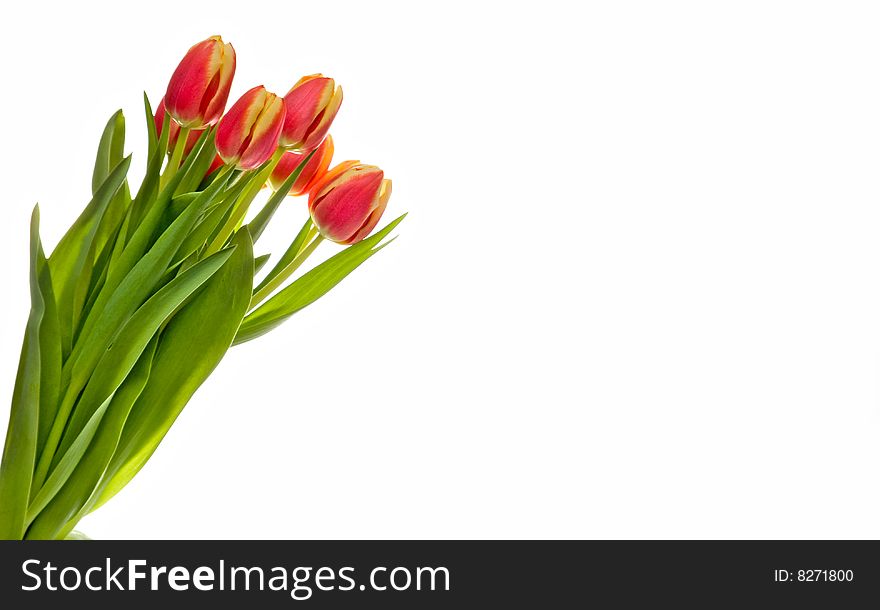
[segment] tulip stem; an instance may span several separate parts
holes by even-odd
[[[206,253],[211,254],[217,252],[239,227],[247,212],[252,202],[263,186],[271,173],[280,161],[285,150],[279,148],[273,155],[270,160],[255,173],[248,173],[246,178],[239,179],[249,179],[253,182],[240,195],[234,205],[229,218],[208,248]]]
[[[314,251],[323,240],[323,237],[319,234],[307,245],[301,249],[297,256],[275,277],[254,294],[250,303],[249,310],[253,309],[276,289],[299,268]]]
[[[180,165],[191,129],[187,127],[180,127],[177,139],[171,157],[167,166],[160,179],[160,188],[164,188],[177,172]]]

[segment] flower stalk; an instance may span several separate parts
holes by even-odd
[[[175,143],[172,154],[169,160],[167,167],[160,180],[160,189],[165,187],[178,171],[190,133],[190,129],[181,125],[178,137]]]

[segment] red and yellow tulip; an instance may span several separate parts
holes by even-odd
[[[165,102],[164,97],[159,103],[156,109],[154,120],[156,128],[157,136],[161,137],[166,113]],[[169,129],[168,150],[170,151],[174,149],[181,129],[179,124],[172,119],[169,123]],[[188,155],[202,134],[203,130],[190,130],[188,134],[184,150],[184,155]]]
[[[335,81],[320,74],[315,74],[301,78],[284,98],[286,117],[280,141],[281,147],[294,149],[303,152],[309,152],[317,147],[326,136],[342,102],[342,88],[335,85]]]
[[[269,159],[278,148],[279,138],[284,123],[285,111],[283,99],[268,91],[262,86],[257,86],[245,93],[222,118],[218,126],[215,140],[218,153],[226,164],[234,165],[240,169],[248,170],[256,168]]]
[[[203,129],[216,123],[224,112],[236,66],[235,52],[231,44],[224,43],[220,36],[212,36],[190,48],[174,72],[169,82],[165,96],[165,103],[168,113],[180,126],[192,129]]]
[[[362,164],[355,161],[347,161],[330,170],[313,188],[309,196],[309,210],[312,220],[320,233],[324,238],[340,244],[353,244],[365,238],[375,228],[385,209],[391,194],[391,181],[384,178],[384,172],[378,167]]]

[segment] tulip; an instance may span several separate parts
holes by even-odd
[[[203,129],[216,123],[222,114],[227,102],[236,66],[235,52],[231,44],[224,44],[220,36],[214,36],[193,46],[184,57],[171,77],[165,96],[167,110],[171,116],[180,126],[192,129]]]
[[[312,220],[320,233],[325,238],[340,244],[353,244],[363,239],[375,228],[385,209],[391,194],[391,181],[384,178],[384,172],[377,167],[352,161],[342,163],[328,172],[314,187],[309,196],[309,210]]]
[[[156,128],[157,136],[161,137],[166,111],[163,97],[156,109],[154,120]],[[180,132],[180,127],[176,121],[173,120],[169,122],[169,129],[168,150],[173,152]],[[188,135],[184,151],[185,156],[189,154],[203,132],[202,130],[191,130]]]
[[[314,185],[324,176],[330,164],[334,150],[332,137],[328,136],[313,153],[311,158],[294,181],[288,194],[292,196],[298,196],[309,192]],[[288,151],[284,153],[276,167],[270,175],[270,184],[275,191],[279,190],[283,184],[309,155],[304,153]]]
[[[282,98],[268,91],[262,86],[257,86],[244,94],[223,117],[218,125],[215,139],[217,150],[225,163],[235,165],[240,169],[254,169],[269,159],[278,147],[279,138],[284,121],[285,111]]]
[[[342,102],[342,88],[336,86],[333,79],[325,77],[319,74],[302,77],[284,98],[286,117],[280,143],[282,147],[296,149],[302,152],[309,152],[317,147],[326,136]]]

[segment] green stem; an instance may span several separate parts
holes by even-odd
[[[249,311],[253,309],[276,289],[300,267],[314,251],[323,240],[322,236],[318,235],[300,251],[296,258],[275,277],[253,295],[249,308]]]
[[[171,157],[165,171],[162,175],[160,181],[160,190],[166,186],[168,182],[172,179],[179,169],[188,138],[191,130],[187,127],[181,127],[178,133],[178,137]]]
[[[247,212],[254,198],[262,187],[265,180],[259,180],[244,190],[234,205],[231,215],[215,239],[208,247],[205,254],[210,255],[220,250],[239,226]],[[259,175],[265,175],[266,180],[280,161],[284,153],[284,149],[278,148],[266,166],[259,169]]]

